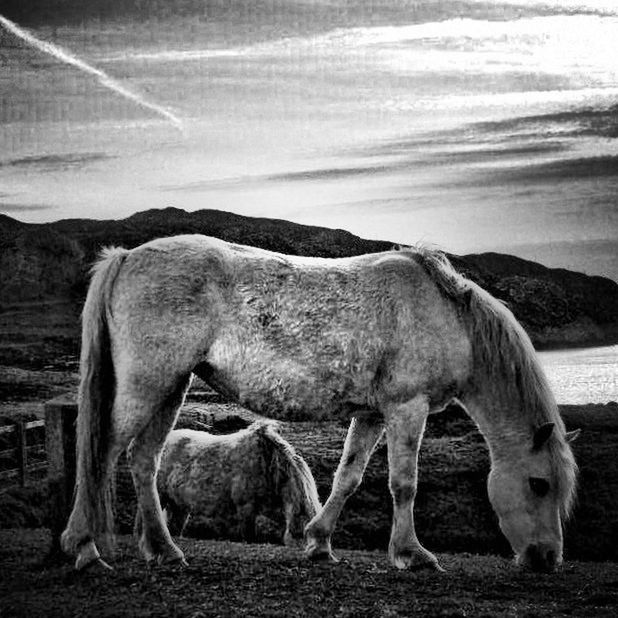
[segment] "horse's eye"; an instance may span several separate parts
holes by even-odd
[[[550,485],[548,481],[544,478],[530,477],[529,482],[530,487],[534,494],[540,497],[546,496],[550,489]]]

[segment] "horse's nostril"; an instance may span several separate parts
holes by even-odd
[[[551,549],[546,549],[541,545],[531,545],[526,549],[525,556],[525,564],[534,571],[541,572],[546,572],[553,571],[556,566],[556,552]]]

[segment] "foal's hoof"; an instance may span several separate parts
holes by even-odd
[[[101,558],[98,550],[93,541],[89,541],[80,547],[75,563],[75,569],[78,571],[82,571],[86,569],[92,570],[96,567],[99,571],[108,572],[113,571],[113,568]]]

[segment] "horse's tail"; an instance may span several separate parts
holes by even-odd
[[[81,515],[84,519],[85,527],[94,537],[102,536],[105,541],[110,541],[113,527],[112,488],[108,457],[111,427],[111,414],[115,392],[115,376],[111,352],[109,330],[109,304],[114,282],[129,251],[121,248],[109,248],[102,251],[100,260],[93,267],[91,281],[82,313],[82,335],[80,365],[80,378],[76,435],[77,454],[76,471],[76,495],[80,499]]]
[[[321,507],[316,484],[312,473],[306,462],[296,451],[278,432],[278,423],[271,421],[257,421],[248,428],[261,436],[271,444],[273,452],[272,465],[275,478],[292,480],[294,489],[289,497],[293,501],[296,512],[305,514],[308,519],[312,519],[319,511]]]

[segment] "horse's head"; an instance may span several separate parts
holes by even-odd
[[[568,442],[576,437],[578,431],[559,437],[553,423],[547,423],[536,430],[531,440],[519,446],[508,449],[508,456],[496,458],[488,479],[488,491],[490,500],[499,520],[500,527],[515,552],[517,564],[539,571],[553,571],[561,564],[563,547],[562,522],[568,515],[574,489],[576,467]]]

